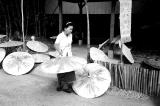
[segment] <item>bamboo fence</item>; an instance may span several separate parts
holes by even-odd
[[[137,91],[138,92],[146,94],[150,96],[159,96],[160,94],[160,70],[156,69],[146,68],[136,65],[130,64],[111,64],[103,62],[97,61],[93,61],[100,64],[104,66],[108,69],[109,69],[111,76],[111,86],[115,86],[121,89]]]

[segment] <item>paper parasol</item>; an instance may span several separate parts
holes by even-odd
[[[26,45],[27,45],[27,47],[34,51],[39,52],[47,52],[48,50],[48,46],[45,44],[39,41],[28,41]]]
[[[76,79],[78,79],[74,82],[73,86],[73,90],[80,96],[87,98],[93,98],[98,97],[102,95],[106,92],[110,85],[111,79],[111,77],[109,71],[103,66],[99,64],[95,63],[90,63],[86,65],[83,72],[76,73]]]
[[[30,54],[26,52],[14,52],[10,54],[6,56],[7,57],[3,60],[3,64],[2,64],[4,71],[10,74],[15,75],[20,75],[24,74],[28,72],[33,68],[34,64],[34,60],[31,54]]]
[[[5,49],[1,48],[0,49],[0,64],[4,58],[6,54],[6,53]]]
[[[59,57],[52,59],[50,59],[50,60],[43,63],[39,66],[41,71],[45,73],[49,73],[53,74],[62,73],[73,71],[79,70],[79,69],[83,68],[83,66],[87,64],[87,60],[86,59],[74,56],[70,57]]]
[[[0,39],[7,36],[8,35],[1,35],[0,33]]]
[[[104,62],[107,62],[108,56],[101,50],[95,47],[91,47],[89,53],[90,51],[90,56],[92,60],[96,60]]]
[[[1,42],[0,47],[13,47],[23,45],[23,42],[19,41],[10,41],[2,43]]]
[[[134,63],[134,60],[130,50],[124,43],[122,47],[122,52],[127,59],[132,63]]]
[[[32,55],[34,59],[35,63],[40,63],[50,60],[50,56],[45,54],[41,54],[35,53],[37,54],[32,54]]]
[[[45,54],[52,56],[53,57],[59,57],[60,56],[58,52],[59,51],[50,51]]]

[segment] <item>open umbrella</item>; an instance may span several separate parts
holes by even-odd
[[[9,41],[7,42],[2,43],[1,42],[0,47],[12,47],[19,46],[23,45],[23,42],[19,41]]]
[[[32,54],[33,57],[35,61],[35,63],[40,63],[50,60],[50,56],[45,54],[35,53],[37,54]]]
[[[34,64],[34,60],[31,54],[30,54],[26,52],[14,52],[10,54],[6,56],[7,57],[3,60],[3,64],[2,64],[4,71],[10,74],[15,75],[20,75],[24,74],[28,72],[33,68]]]
[[[131,51],[124,43],[122,47],[122,52],[127,59],[132,63],[134,63],[134,59],[131,53]]]
[[[95,61],[98,61],[112,63],[117,64],[119,61],[118,60],[109,58],[103,51],[95,47],[91,47],[90,50],[89,54],[90,52],[90,58]]]
[[[47,52],[48,50],[48,46],[45,44],[39,41],[28,41],[26,45],[27,45],[28,48],[34,51],[39,52]]]
[[[90,56],[92,60],[96,60],[106,62],[108,58],[108,57],[104,52],[99,49],[95,47],[91,47],[90,50],[89,54],[90,52]]]
[[[45,53],[48,55],[54,57],[60,57],[60,53],[59,55],[58,51],[54,50],[56,51],[50,51]]]
[[[6,54],[6,53],[5,49],[1,48],[0,49],[0,64],[4,58]]]
[[[74,82],[73,86],[73,90],[80,96],[87,98],[93,98],[98,97],[105,93],[109,87],[110,86],[111,78],[109,71],[103,66],[99,64],[95,63],[90,63],[85,66],[83,72],[82,70],[76,73],[76,79],[78,79]]]
[[[43,63],[39,66],[40,70],[45,73],[49,73],[53,74],[62,73],[73,71],[75,71],[81,69],[86,63],[87,65],[87,61],[86,59],[74,56],[70,57],[59,57],[52,59],[50,59],[50,60]]]

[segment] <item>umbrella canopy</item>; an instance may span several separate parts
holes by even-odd
[[[19,41],[7,41],[9,42],[2,43],[1,42],[0,47],[13,47],[23,45],[23,42]]]
[[[26,45],[27,45],[28,48],[34,51],[39,52],[47,52],[48,50],[48,46],[45,44],[39,41],[28,41]]]
[[[45,54],[52,56],[53,57],[60,57],[60,53],[59,55],[58,51],[50,51]]]
[[[34,59],[35,63],[40,63],[50,60],[50,56],[45,54],[35,53],[37,54],[32,54],[32,55]]]
[[[59,57],[52,59],[50,59],[50,60],[43,63],[39,66],[41,71],[45,73],[49,73],[53,74],[62,73],[73,71],[76,71],[80,69],[85,65],[87,64],[87,60],[86,59],[74,56],[70,57]]]
[[[4,58],[6,54],[6,53],[5,49],[1,48],[0,49],[0,64]]]
[[[30,54],[26,52],[14,52],[10,54],[6,56],[7,57],[3,60],[3,64],[2,64],[4,71],[10,74],[15,75],[20,75],[24,74],[28,72],[33,68],[34,64],[34,60],[31,54]]]
[[[95,47],[91,47],[89,52],[90,54],[90,56],[92,60],[96,60],[106,62],[108,58],[108,57],[104,52],[99,49]]]
[[[110,85],[111,79],[111,77],[109,71],[103,66],[99,64],[95,63],[90,63],[88,64],[84,67],[84,71],[79,72],[79,74],[77,71],[76,75],[76,79],[78,79],[74,82],[73,86],[73,90],[80,96],[87,98],[94,98],[100,96],[106,92]]]
[[[124,43],[122,47],[122,52],[127,59],[132,63],[134,63],[134,59],[131,53],[131,51]]]
[[[119,63],[119,60],[109,58],[103,51],[97,48],[93,47],[91,47],[90,50],[90,58],[95,61],[98,61],[111,63],[115,64]]]
[[[7,36],[8,35],[0,35],[0,39]]]

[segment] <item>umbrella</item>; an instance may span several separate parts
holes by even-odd
[[[106,61],[108,58],[108,57],[104,52],[99,49],[95,47],[91,47],[90,50],[89,54],[90,52],[90,56],[92,60],[96,60],[106,62]]]
[[[23,45],[23,42],[19,41],[10,41],[2,43],[1,42],[0,47],[13,47]]]
[[[104,62],[112,63],[117,64],[119,61],[118,60],[109,58],[103,51],[97,48],[93,47],[91,47],[90,50],[90,57],[92,60]]]
[[[73,84],[73,89],[79,96],[87,98],[93,98],[98,97],[105,93],[109,87],[110,86],[111,78],[109,71],[103,66],[99,64],[95,63],[89,63],[84,67],[84,71],[80,71],[79,74],[77,71],[76,75],[76,79],[77,79]]]
[[[61,55],[57,52],[59,51],[50,51],[45,54],[52,56],[53,57],[59,57]]]
[[[52,59],[50,59],[50,60],[43,63],[39,66],[41,71],[45,73],[52,73],[50,74],[63,73],[72,71],[76,71],[80,69],[86,64],[87,64],[87,60],[86,59],[74,56],[70,57],[59,57]]]
[[[130,50],[124,43],[122,47],[122,52],[127,59],[132,63],[134,63],[134,60]]]
[[[50,60],[50,56],[49,55],[36,53],[37,54],[32,54],[32,55],[34,59],[35,63],[40,63]]]
[[[24,74],[28,72],[33,68],[34,64],[34,60],[31,54],[30,54],[26,52],[14,52],[10,54],[6,56],[7,57],[3,60],[3,64],[2,64],[4,71],[10,74],[15,75],[20,75]]]
[[[6,53],[5,49],[1,48],[0,49],[0,64],[1,62],[4,58],[6,54]]]
[[[8,35],[0,35],[0,39],[7,36]]]
[[[28,41],[27,43],[27,47],[34,51],[39,52],[47,52],[48,50],[48,46],[45,44],[39,41]]]

